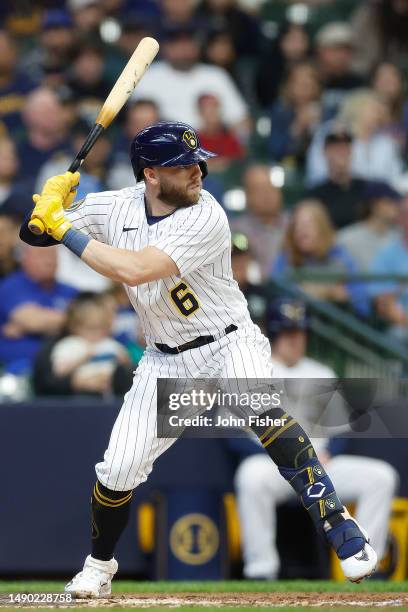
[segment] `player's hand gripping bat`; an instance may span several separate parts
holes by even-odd
[[[67,170],[73,173],[77,171],[99,137],[107,128],[122,108],[132,93],[134,89],[155,57],[159,49],[159,44],[154,38],[148,37],[144,37],[137,47],[111,90],[100,111],[94,125],[77,155]],[[44,224],[38,219],[31,219],[28,225],[29,229],[35,234],[39,235],[45,232]]]

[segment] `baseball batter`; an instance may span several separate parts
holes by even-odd
[[[137,184],[119,191],[90,194],[83,200],[72,204],[80,175],[68,173],[48,179],[41,195],[35,195],[32,217],[42,221],[47,233],[35,237],[24,223],[20,234],[23,240],[41,247],[61,242],[93,269],[111,279],[123,283],[143,325],[147,347],[113,428],[109,444],[102,461],[96,465],[97,480],[92,495],[92,544],[83,568],[65,588],[75,597],[101,597],[110,593],[112,579],[118,568],[114,555],[115,546],[127,522],[133,489],[147,478],[155,461],[175,440],[156,437],[156,382],[158,378],[272,378],[272,365],[268,341],[251,321],[245,300],[232,276],[230,233],[226,215],[217,201],[201,187],[207,172],[206,160],[214,155],[202,149],[195,130],[183,123],[163,122],[146,128],[135,136],[131,149],[131,160]],[[364,532],[343,507],[326,472],[319,462],[309,438],[296,421],[277,406],[266,413],[273,419],[286,418],[286,425],[280,429],[259,427],[253,429],[282,475],[300,497],[317,529],[335,549],[347,578],[357,582],[374,572],[377,558]]]

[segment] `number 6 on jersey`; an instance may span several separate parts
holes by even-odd
[[[180,312],[183,316],[188,317],[200,308],[200,305],[197,298],[194,294],[190,289],[186,283],[181,282],[177,285],[170,291],[170,295],[174,303]]]

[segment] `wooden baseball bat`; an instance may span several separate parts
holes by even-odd
[[[154,38],[148,37],[144,37],[140,42],[113,87],[105,101],[92,128],[80,150],[67,170],[73,173],[79,168],[99,137],[107,128],[122,108],[129,97],[157,54],[159,49],[159,44]],[[31,219],[28,225],[29,228],[34,234],[39,235],[43,234],[45,230],[43,223],[38,219]]]

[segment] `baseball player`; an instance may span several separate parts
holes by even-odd
[[[246,456],[240,464],[236,473],[235,482],[241,526],[244,562],[244,575],[251,579],[274,579],[278,576],[280,564],[276,543],[276,506],[293,498],[293,491],[286,481],[278,477],[277,470],[255,438],[242,440],[239,451]],[[356,516],[367,528],[377,555],[381,559],[385,552],[391,506],[399,481],[398,474],[389,463],[374,458],[344,454],[330,455],[329,438],[312,439],[314,447],[320,461],[329,472],[338,492],[346,502],[356,502]],[[285,379],[333,379],[337,376],[329,367],[305,356],[308,321],[304,305],[296,300],[285,298],[273,302],[268,309],[266,325],[271,344],[274,377]],[[319,416],[328,406],[320,405],[318,396],[314,403],[311,395],[307,407],[310,414],[303,414],[304,396],[308,383],[297,381],[298,388],[295,395],[292,415],[299,413],[299,421],[303,415],[306,429],[319,422]],[[341,421],[342,402],[336,402],[329,410],[336,409],[336,423]],[[235,439],[231,438],[228,442],[233,445]]]
[[[35,205],[31,218],[41,220],[47,232],[39,237],[31,234],[26,222],[21,229],[21,239],[40,246],[61,242],[94,270],[124,285],[144,329],[147,347],[113,428],[108,447],[101,462],[96,465],[97,480],[92,495],[92,545],[83,568],[65,588],[75,597],[100,597],[111,593],[111,580],[119,567],[113,556],[115,546],[127,522],[133,489],[146,480],[156,459],[173,443],[175,439],[159,439],[156,434],[156,379],[161,378],[200,378],[204,377],[263,379],[272,377],[269,342],[251,321],[245,300],[232,276],[230,232],[226,215],[217,201],[201,187],[207,172],[206,160],[214,155],[202,149],[196,133],[187,123],[163,122],[147,127],[137,134],[131,145],[131,161],[137,182],[135,186],[116,191],[91,194],[72,205],[80,175],[68,173],[48,179],[41,194],[33,197]],[[286,425],[280,429],[260,427],[253,428],[282,475],[301,498],[317,529],[337,551],[346,577],[357,582],[373,573],[377,555],[369,544],[365,533],[343,507],[306,434],[296,421],[277,406],[264,415],[272,419],[286,418]],[[325,494],[317,500],[315,482]]]

